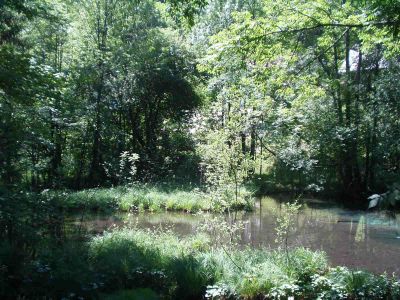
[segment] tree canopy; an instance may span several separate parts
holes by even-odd
[[[399,1],[288,1],[248,0],[134,1],[96,0],[56,1],[0,1],[0,169],[1,186],[11,188],[23,185],[33,189],[52,188],[76,188],[123,184],[121,162],[129,155],[137,156],[135,180],[150,181],[171,177],[214,184],[225,177],[225,184],[241,183],[252,178],[259,178],[276,186],[306,191],[324,191],[357,202],[376,192],[384,192],[399,183],[400,152],[399,52]]]

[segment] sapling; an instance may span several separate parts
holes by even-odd
[[[297,200],[292,203],[286,203],[282,205],[282,210],[280,215],[277,219],[277,225],[275,229],[277,236],[275,241],[282,247],[283,245],[286,255],[288,263],[290,260],[288,248],[288,241],[290,233],[294,230],[295,224],[295,217],[298,213],[301,207],[301,203],[300,205]]]
[[[136,165],[139,159],[139,155],[135,153],[132,153],[128,151],[123,151],[120,156],[120,167],[119,176],[122,182],[129,183],[127,182],[132,183],[137,172],[137,167]]]

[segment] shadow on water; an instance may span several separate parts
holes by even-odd
[[[323,250],[328,254],[332,265],[343,265],[355,268],[368,270],[377,273],[383,272],[400,274],[400,215],[389,217],[383,213],[348,210],[316,199],[307,199],[296,219],[297,225],[295,230],[288,240],[291,247],[300,246],[318,250]],[[214,215],[207,213],[194,214],[171,212],[164,212],[152,213],[146,212],[142,213],[109,215],[90,215],[85,218],[83,225],[93,234],[102,232],[113,227],[126,224],[140,228],[157,229],[155,228],[170,229],[181,235],[189,235],[195,233],[199,225]],[[276,218],[281,212],[281,201],[271,197],[264,197],[258,202],[254,211],[238,214],[238,218],[246,222],[239,241],[242,246],[276,248],[275,240],[276,236],[275,232]],[[77,217],[71,221],[79,226],[81,220]]]

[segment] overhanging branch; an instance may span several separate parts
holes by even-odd
[[[251,41],[258,40],[266,37],[266,36],[278,34],[295,33],[306,31],[314,30],[319,28],[334,27],[357,28],[362,28],[370,26],[379,26],[377,27],[385,26],[389,26],[398,24],[398,22],[396,21],[382,21],[380,22],[373,22],[353,24],[337,23],[319,23],[315,25],[312,26],[293,29],[288,28],[286,29],[282,29],[265,33],[265,34],[254,37],[249,41]]]

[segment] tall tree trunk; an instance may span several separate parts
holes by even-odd
[[[53,147],[51,153],[51,159],[49,177],[48,183],[53,187],[58,187],[60,178],[62,174],[60,169],[62,164],[62,152],[63,148],[62,143],[62,129],[60,123],[62,111],[62,106],[60,97],[57,95],[54,104],[54,109],[55,113],[51,113],[51,118],[50,122],[51,126],[51,131]],[[60,36],[60,35],[57,31],[55,34],[55,46],[53,66],[54,70],[60,73],[62,72],[63,56],[63,50],[64,42]]]
[[[362,187],[360,179],[361,178],[358,163],[357,147],[355,141],[357,138],[352,131],[354,125],[353,118],[354,119],[352,105],[353,99],[352,86],[351,69],[350,52],[350,30],[347,30],[345,37],[345,46],[346,82],[344,90],[345,110],[345,122],[343,125],[351,132],[350,136],[345,136],[342,154],[343,154],[342,161],[343,174],[342,179],[344,191],[343,199],[347,199],[354,203],[360,202],[362,198]]]
[[[242,153],[245,155],[247,151],[246,150],[246,136],[244,132],[242,132],[240,133],[241,141],[241,145]]]
[[[101,140],[101,126],[102,128],[101,119],[101,103],[103,83],[102,77],[97,89],[96,102],[95,119],[93,136],[92,149],[91,161],[89,173],[89,182],[91,186],[97,185],[105,178],[105,173],[102,165]]]

